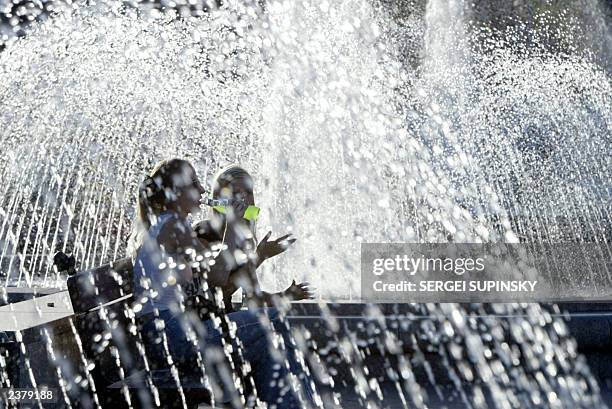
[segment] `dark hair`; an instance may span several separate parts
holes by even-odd
[[[238,165],[230,165],[220,171],[215,178],[213,185],[213,198],[217,199],[220,197],[222,189],[232,185],[232,183],[243,180],[247,179],[252,181],[252,177],[245,169]]]
[[[171,159],[159,162],[139,186],[137,202],[137,215],[132,227],[132,231],[128,241],[128,253],[135,257],[138,250],[142,244],[145,236],[151,225],[153,216],[158,215],[166,209],[171,197],[176,191],[178,178],[177,175],[181,175],[186,169],[190,169],[194,172],[193,167],[188,161],[181,159]]]
[[[138,216],[139,220],[148,231],[152,223],[152,216],[157,215],[166,210],[168,202],[172,200],[172,195],[177,191],[177,176],[189,169],[194,172],[193,167],[190,162],[182,159],[173,158],[175,159],[165,160],[158,163],[140,185],[138,193]]]

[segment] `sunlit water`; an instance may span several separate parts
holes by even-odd
[[[166,15],[156,18],[138,18],[132,8],[121,14],[82,9],[71,16],[57,16],[2,53],[2,158],[1,247],[2,273],[23,286],[35,277],[46,285],[56,285],[49,258],[57,250],[73,251],[82,269],[125,256],[125,245],[134,212],[134,193],[139,180],[155,161],[168,156],[185,156],[196,162],[202,178],[209,178],[222,165],[237,161],[255,174],[257,202],[264,210],[259,227],[260,236],[270,227],[277,235],[292,231],[299,239],[292,252],[264,270],[263,281],[276,289],[296,278],[309,280],[321,288],[323,297],[358,298],[358,248],[361,241],[482,241],[574,238],[601,241],[609,234],[610,169],[606,146],[610,124],[610,83],[608,73],[581,54],[554,55],[533,45],[523,48],[519,30],[494,34],[468,25],[470,10],[461,2],[430,1],[420,24],[398,34],[385,10],[365,2],[348,5],[268,3],[265,11],[239,2],[195,20],[179,22]],[[396,45],[423,35],[422,64],[415,69],[403,64]],[[553,28],[544,14],[542,31]]]
[[[264,10],[244,2],[228,2],[224,8],[193,20],[123,9],[112,3],[54,17],[0,54],[0,252],[3,282],[18,285],[62,286],[50,263],[58,249],[74,253],[81,270],[125,256],[138,182],[157,160],[177,155],[193,161],[203,179],[209,180],[220,166],[239,162],[255,175],[257,204],[264,209],[257,229],[262,236],[270,227],[277,236],[292,231],[298,239],[293,249],[263,270],[264,288],[279,291],[295,278],[313,283],[322,299],[359,299],[359,242],[457,242],[586,240],[605,242],[610,233],[610,73],[585,51],[569,48],[566,54],[553,53],[535,39],[526,48],[519,31],[494,32],[472,22],[472,11],[463,2],[429,1],[424,14],[406,22],[393,21],[385,9],[364,0],[348,3],[269,1]],[[498,314],[526,313],[528,318],[478,320],[468,317],[483,311],[467,311],[452,305],[422,307],[435,318],[420,327],[421,338],[442,347],[451,376],[462,381],[484,379],[501,407],[518,407],[524,402],[558,407],[561,399],[587,406],[601,405],[597,391],[563,326],[536,305],[495,305]],[[543,14],[542,34],[561,23],[571,33],[572,22]],[[401,46],[421,43],[419,65],[410,64]],[[353,374],[364,396],[376,388],[366,372]],[[460,390],[473,407],[484,407],[481,389]],[[424,404],[419,385],[410,384],[410,399],[416,407]],[[407,385],[411,366],[405,362],[396,372]],[[344,340],[354,362],[360,362],[356,344]],[[393,355],[395,338],[388,332],[385,352]],[[530,363],[517,368],[520,358]]]

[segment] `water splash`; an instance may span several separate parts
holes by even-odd
[[[3,268],[9,279],[29,285],[37,275],[47,284],[54,282],[49,256],[58,250],[73,250],[83,269],[121,256],[133,211],[132,193],[143,173],[156,159],[177,155],[192,158],[204,171],[230,161],[244,163],[264,184],[256,187],[267,216],[263,220],[279,230],[293,230],[301,239],[295,259],[309,259],[309,269],[298,263],[284,263],[281,271],[300,271],[317,285],[323,278],[321,266],[338,273],[323,296],[343,295],[349,282],[351,298],[355,296],[358,241],[416,239],[416,231],[426,230],[430,241],[440,229],[431,218],[432,208],[446,214],[454,199],[431,182],[433,171],[427,147],[409,138],[392,88],[410,81],[410,75],[386,48],[374,10],[364,3],[350,6],[304,5],[295,8],[280,2],[268,4],[265,16],[257,7],[237,3],[196,21],[174,21],[169,17],[139,18],[134,11],[80,9],[72,15],[61,15],[44,24],[2,55],[3,99],[12,108],[3,110],[4,133],[3,174],[6,183],[3,206]],[[283,285],[291,278],[276,272],[266,284]],[[407,207],[422,215],[412,223],[404,221]],[[408,175],[411,192],[400,185]],[[445,175],[437,175],[443,186]],[[422,211],[420,201],[429,202]]]
[[[51,266],[51,255],[58,250],[72,250],[84,269],[124,256],[137,183],[156,160],[174,155],[192,159],[203,177],[226,162],[240,162],[255,174],[257,202],[264,208],[261,230],[270,225],[277,233],[292,230],[300,240],[290,257],[264,271],[264,287],[280,289],[299,273],[319,287],[324,298],[358,298],[358,243],[362,241],[462,242],[515,241],[520,238],[555,240],[565,231],[555,212],[573,218],[572,233],[581,240],[603,240],[610,223],[606,182],[611,180],[609,162],[600,149],[610,132],[610,74],[580,55],[527,54],[489,32],[469,25],[472,15],[463,2],[430,1],[420,24],[396,25],[382,8],[361,0],[347,3],[269,1],[264,9],[250,2],[227,2],[224,7],[195,20],[122,8],[114,2],[53,17],[0,54],[0,144],[0,178],[0,264],[5,285],[62,285]],[[367,310],[367,341],[341,335],[333,317],[326,318],[344,364],[360,368],[350,374],[362,404],[382,405],[382,389],[362,357],[375,344],[397,389],[412,392],[403,398],[420,407],[428,401],[411,368],[424,366],[436,385],[425,354],[436,347],[462,400],[473,407],[485,407],[491,398],[500,407],[540,405],[561,406],[562,399],[584,406],[601,406],[597,388],[561,322],[535,305],[493,305],[494,312],[511,318],[488,317],[482,305],[468,309],[448,304],[415,306],[415,314],[425,315],[408,344],[397,340],[377,308]],[[423,35],[426,57],[418,67],[404,59],[398,41]],[[322,373],[333,382],[332,366],[323,358]],[[414,350],[415,360],[404,361],[403,346]],[[485,381],[488,387],[467,387],[475,378]],[[574,198],[565,209],[558,206],[559,198]],[[87,367],[79,369],[81,380],[89,379]],[[400,318],[395,325],[404,326],[413,316]],[[119,370],[126,365],[115,350]]]
[[[430,2],[423,17],[426,58],[416,70],[404,63],[396,43],[420,31],[395,36],[385,9],[360,2],[348,5],[268,3],[265,11],[253,4],[237,2],[197,19],[175,21],[171,15],[144,14],[112,2],[100,8],[85,8],[55,17],[2,54],[3,101],[11,107],[3,110],[3,190],[0,261],[9,280],[30,284],[35,277],[42,277],[44,285],[57,285],[49,259],[56,250],[72,250],[84,269],[123,256],[125,239],[133,213],[133,192],[144,171],[159,158],[177,155],[192,158],[203,172],[229,162],[241,162],[256,175],[258,200],[264,209],[261,230],[293,231],[300,239],[293,257],[264,271],[264,283],[274,287],[286,285],[295,273],[319,285],[326,271],[337,271],[337,278],[326,283],[324,296],[357,296],[358,243],[362,241],[480,241],[523,238],[560,237],[565,225],[580,226],[577,236],[602,240],[606,234],[595,226],[610,222],[606,179],[610,170],[601,147],[609,130],[609,83],[606,72],[577,55],[559,56],[536,52],[532,35],[529,53],[521,49],[515,33],[505,33],[506,40],[480,27],[469,29],[470,11],[463,2]],[[560,197],[569,197],[569,189],[579,190],[561,211],[564,221],[549,213]],[[569,104],[578,108],[569,113],[563,108]]]

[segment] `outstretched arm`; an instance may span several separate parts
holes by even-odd
[[[292,301],[296,301],[314,298],[314,291],[308,282],[298,283],[294,280],[288,288],[284,291],[274,293],[270,293],[262,290],[254,269],[250,274],[248,269],[244,268],[235,271],[230,276],[228,285],[222,289],[224,296],[229,298],[238,288],[242,288],[250,299],[266,305],[273,305],[276,299],[285,297]]]
[[[259,243],[257,247],[257,267],[259,267],[264,261],[268,259],[276,256],[282,253],[288,249],[296,240],[290,233],[274,240],[269,241],[272,232],[270,230],[263,239]]]
[[[259,243],[257,247],[257,268],[266,260],[282,253],[288,249],[297,240],[290,234],[285,235],[273,240],[269,240],[272,232],[270,230]],[[271,304],[274,297],[285,297],[295,301],[314,298],[313,290],[309,287],[309,283],[296,283],[294,279],[291,285],[284,291],[276,293],[270,293],[262,291],[262,295],[266,303]],[[257,280],[256,275],[254,280]]]
[[[286,297],[294,301],[314,298],[314,294],[308,283],[299,283],[293,282],[286,290],[276,293],[270,293],[262,290],[255,270],[267,259],[282,253],[297,240],[289,234],[269,242],[270,231],[266,236],[262,239],[257,247],[257,261],[238,266],[235,260],[228,251],[223,251],[215,258],[215,262],[211,267],[211,271],[222,271],[229,272],[227,283],[221,287],[225,299],[230,299],[232,294],[241,287],[249,298],[259,301],[260,303],[270,305],[274,304],[274,299],[280,297]],[[209,237],[218,239],[212,230],[211,226],[207,224],[202,224],[197,229],[204,246],[210,247],[211,243],[206,239]],[[230,233],[227,238],[231,242]]]

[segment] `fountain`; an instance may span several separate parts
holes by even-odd
[[[98,379],[80,337],[81,321],[73,316],[75,304],[65,292],[66,276],[54,266],[53,255],[59,250],[73,255],[80,272],[126,257],[126,243],[134,213],[136,185],[158,159],[174,156],[190,158],[204,180],[225,163],[240,162],[255,175],[257,204],[263,208],[259,231],[292,232],[300,239],[289,254],[262,270],[262,283],[269,290],[284,288],[293,278],[309,280],[319,288],[318,325],[311,325],[312,306],[295,306],[291,321],[308,329],[301,342],[310,349],[325,406],[385,406],[384,399],[415,407],[458,403],[461,407],[603,406],[598,386],[561,317],[559,308],[535,304],[359,306],[360,319],[351,320],[350,307],[328,306],[323,300],[359,302],[359,245],[363,242],[551,243],[569,241],[601,243],[609,260],[610,225],[610,68],[606,47],[588,47],[596,37],[609,42],[607,23],[595,1],[578,2],[573,7],[585,10],[579,17],[564,5],[529,8],[530,19],[509,24],[493,23],[485,2],[442,1],[412,2],[410,15],[400,13],[401,2],[335,2],[233,1],[196,17],[108,0],[97,4],[79,4],[29,28],[26,36],[0,52],[0,176],[0,268],[2,308],[18,309],[13,289],[28,289],[51,320],[15,323],[3,330],[17,334],[13,346],[24,350],[19,380],[33,385],[43,374],[29,362],[32,356],[49,361],[56,370],[43,376],[54,380],[68,407],[81,395],[84,407],[104,406],[94,386]],[[95,312],[102,326],[94,345],[113,357],[122,380],[130,367],[121,349],[125,334],[113,327],[117,306]],[[130,405],[141,397],[123,387],[120,400]],[[609,270],[588,278],[610,288]],[[587,21],[598,28],[589,39],[580,33]],[[0,379],[8,378],[8,364],[0,359]],[[348,380],[350,394],[344,393],[335,379]],[[62,347],[60,334],[69,334],[74,344]],[[54,321],[43,333],[32,325]]]

